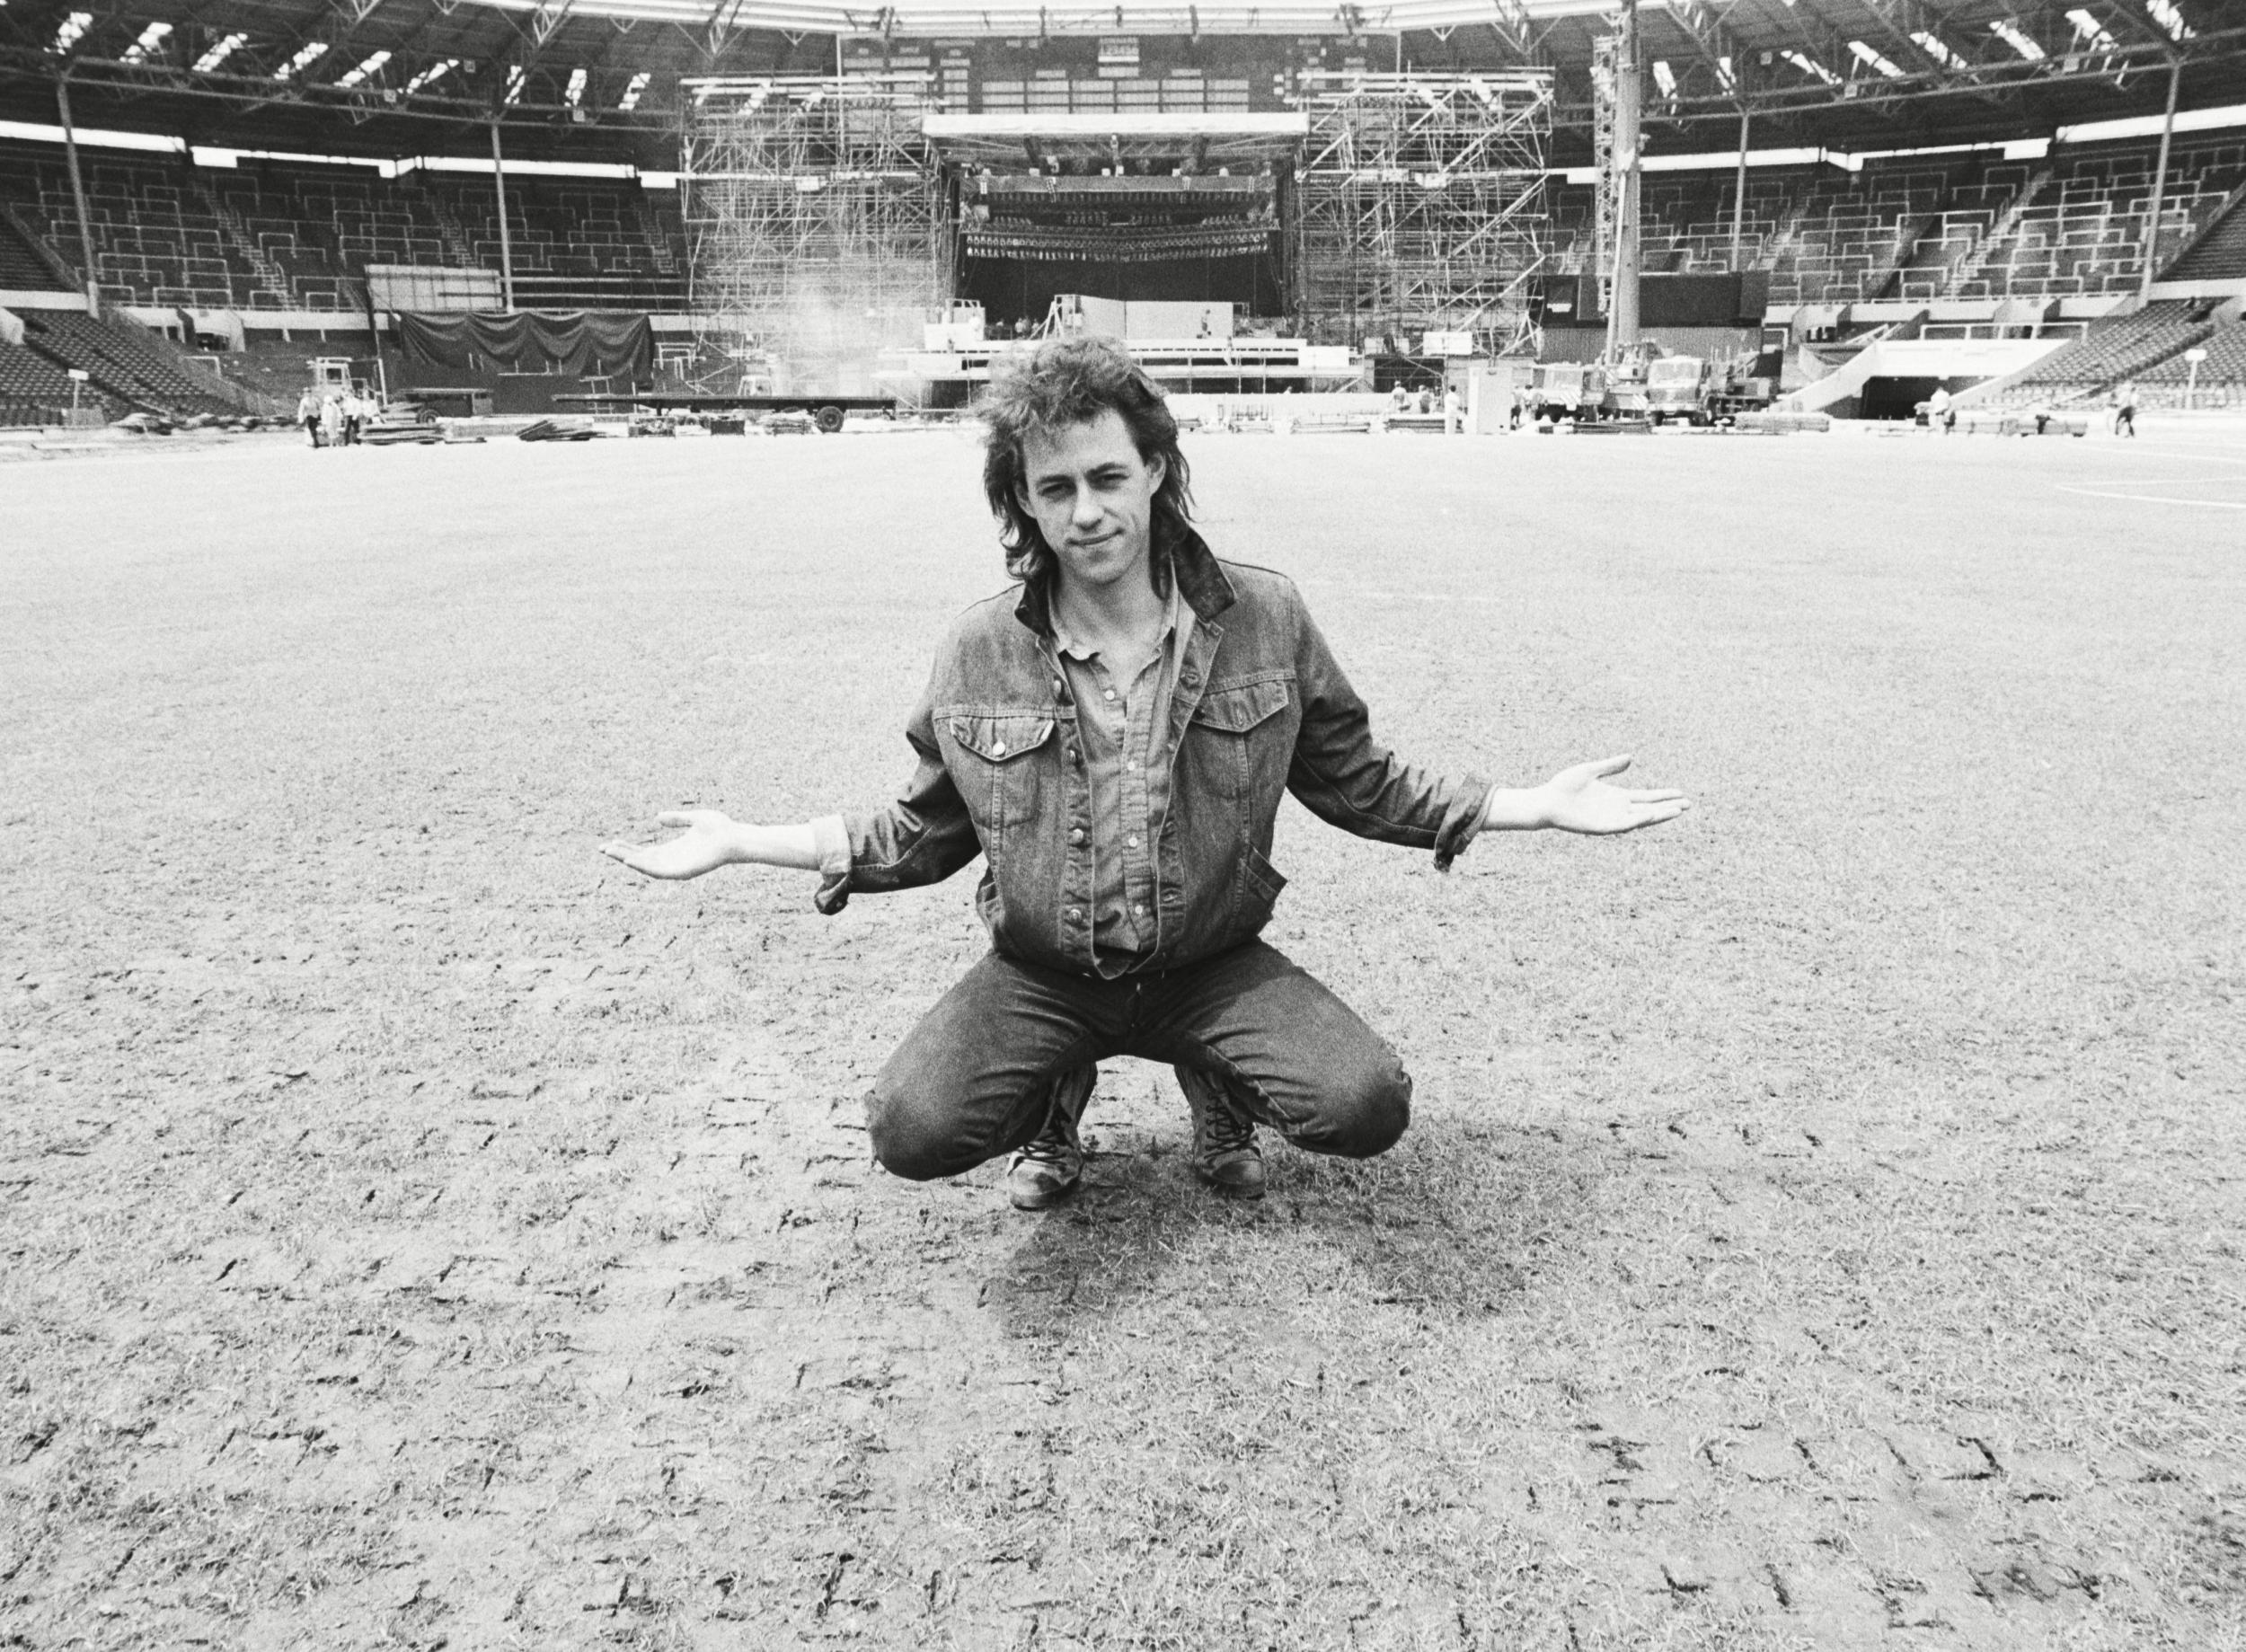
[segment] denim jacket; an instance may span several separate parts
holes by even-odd
[[[1367,708],[1347,681],[1290,579],[1266,569],[1217,560],[1189,527],[1171,532],[1172,569],[1196,618],[1170,707],[1171,804],[1157,828],[1155,940],[1140,969],[1176,968],[1249,941],[1264,927],[1287,881],[1269,861],[1278,799],[1286,791],[1322,818],[1362,836],[1433,851],[1443,870],[1478,832],[1490,784],[1477,776],[1449,782],[1402,763],[1373,738]],[[973,605],[952,625],[906,730],[918,765],[905,792],[886,808],[846,820],[847,865],[837,848],[825,866],[817,907],[835,914],[853,895],[939,882],[982,854],[987,862],[976,901],[997,950],[1025,961],[1079,972],[1093,968],[1091,791],[1042,588],[1030,584]]]

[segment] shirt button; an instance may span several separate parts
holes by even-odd
[[[1143,917],[1146,914],[1146,909],[1144,903],[1136,903],[1133,909],[1136,915]]]
[[[1068,756],[1071,761],[1080,761],[1078,749],[1073,746],[1068,749]]]
[[[1116,697],[1116,693],[1112,688],[1103,689],[1103,698],[1109,701],[1113,701]]]
[[[1135,759],[1128,759],[1126,764],[1127,770],[1131,771],[1135,771],[1138,766]]]
[[[1082,915],[1081,908],[1072,906],[1066,910],[1066,916],[1071,923],[1081,921]]]
[[[1053,681],[1053,690],[1057,696],[1061,695],[1065,691],[1064,682],[1057,676]]]
[[[991,750],[994,756],[1003,756],[1007,749],[1006,743],[1003,740],[994,741]]]
[[[1140,839],[1136,834],[1127,837],[1127,845],[1135,849],[1139,846]]]
[[[1074,844],[1082,844],[1085,840],[1086,833],[1081,828],[1073,828],[1069,835],[1069,841]]]

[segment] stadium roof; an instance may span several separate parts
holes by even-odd
[[[676,166],[677,134],[697,76],[834,73],[847,40],[901,52],[911,43],[1001,41],[1015,51],[1083,51],[1096,36],[1167,37],[1208,65],[1292,49],[1276,36],[1340,46],[1378,68],[1485,71],[1534,66],[1555,71],[1561,162],[1587,148],[1591,47],[1611,26],[1607,0],[1400,0],[1371,4],[1026,4],[918,0],[880,8],[818,0],[0,0],[0,120],[53,123],[63,76],[79,124],[160,134],[213,147],[396,157],[482,152],[496,120],[513,156]],[[2246,0],[1647,0],[1641,9],[1649,150],[1710,150],[1735,141],[1741,111],[1753,113],[1755,145],[1871,149],[2043,136],[2082,122],[2160,114],[2177,64],[2182,108],[2246,103]]]

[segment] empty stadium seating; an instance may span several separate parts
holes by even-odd
[[[200,198],[185,162],[88,150],[80,157],[99,280],[106,296],[126,304],[204,308],[234,307],[243,302],[248,265],[228,243],[223,225]],[[60,152],[49,146],[13,142],[0,146],[0,171],[14,181],[14,203],[54,250],[74,267],[79,262],[77,223],[67,172]]]
[[[509,179],[508,183],[508,232],[518,305],[547,309],[619,308],[675,312],[686,308],[685,234],[672,202],[629,182],[569,178]],[[449,261],[462,267],[500,268],[501,250],[495,193],[486,178],[429,174],[417,186],[435,214],[448,222],[462,255]]]
[[[2134,292],[2144,278],[2144,242],[2157,151],[2153,144],[2144,140],[2056,155],[2003,232],[1952,296],[1962,297],[2056,296]],[[2246,146],[2234,138],[2222,143],[2180,141],[2175,146],[2162,193],[2155,271],[2163,269],[2208,222],[2246,175]]]
[[[106,416],[116,411],[112,403],[93,390],[83,391],[74,398],[74,385],[64,368],[30,349],[0,341],[0,426],[58,424],[72,404],[100,409]]]
[[[2152,303],[2135,313],[2106,319],[2090,328],[2082,340],[2047,357],[1993,400],[1997,405],[2014,405],[2035,401],[2068,401],[2094,395],[2126,379],[2146,377],[2162,362],[2206,338],[2214,330],[2210,305],[2175,301]]]
[[[68,288],[57,274],[7,215],[0,213],[0,290],[34,292]]]
[[[356,311],[365,303],[360,274],[367,263],[497,269],[501,260],[495,193],[487,176],[413,172],[392,181],[364,166],[268,162],[210,170],[161,157],[86,151],[81,155],[99,280],[106,296],[125,304],[199,309]],[[682,310],[686,301],[685,234],[673,202],[631,181],[523,176],[508,178],[509,237],[525,307]],[[0,141],[0,199],[10,199],[69,265],[79,262],[75,211],[63,155],[51,146]]]
[[[77,368],[87,372],[93,390],[109,402],[177,414],[230,414],[240,411],[238,405],[188,375],[166,344],[128,322],[104,320],[76,312],[35,311],[23,314],[26,350],[58,369]],[[66,373],[61,405],[68,405]]]
[[[2158,146],[2150,139],[2058,149],[2046,161],[2001,161],[1984,153],[1874,160],[1854,173],[1834,168],[1759,169],[1750,173],[1740,243],[1743,264],[1769,272],[1773,304],[1841,304],[1876,300],[2046,298],[2135,293],[2144,280],[2144,236]],[[1734,181],[1729,172],[1654,173],[1642,183],[1641,258],[1648,272],[1723,269],[1730,264]],[[2185,137],[2175,141],[2162,193],[2156,269],[2163,269],[2208,225],[2246,179],[2246,137]],[[1587,253],[1593,211],[1589,187],[1557,186],[1551,192],[1554,268],[1565,275],[1580,271]],[[2235,261],[2246,273],[2246,221],[2240,222]]]
[[[2246,279],[2246,200],[2235,200],[2222,218],[2209,228],[2199,242],[2165,274],[2167,278],[2181,281]]]
[[[2246,323],[2233,322],[2228,324],[2218,323],[2196,341],[2207,351],[2206,358],[2197,365],[2196,374],[2181,350],[2140,374],[2138,384],[2147,401],[2158,405],[2180,405],[2189,392],[2196,406],[2235,406],[2246,402]]]

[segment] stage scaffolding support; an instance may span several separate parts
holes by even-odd
[[[1313,343],[1354,345],[1375,334],[1412,340],[1428,331],[1472,331],[1478,348],[1494,354],[1518,351],[1533,340],[1530,289],[1547,261],[1544,166],[1554,103],[1549,71],[1496,74],[1321,74],[1304,76],[1303,97],[1310,130],[1292,181],[1291,274],[1299,330]]]
[[[704,362],[730,357],[738,369],[703,378],[705,389],[738,389],[738,380],[767,367],[778,393],[870,393],[880,352],[920,348],[922,323],[951,296],[953,234],[942,167],[920,130],[931,93],[924,76],[790,76],[689,81],[685,89],[693,100],[682,147],[693,309],[705,320],[699,354]]]

